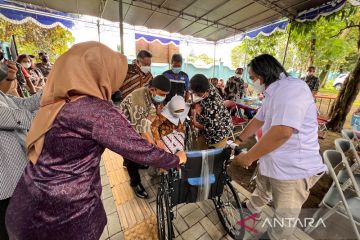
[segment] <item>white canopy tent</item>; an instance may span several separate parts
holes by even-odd
[[[171,33],[175,32],[185,35],[190,35],[194,37],[203,38],[210,41],[216,41],[233,36],[285,17],[291,19],[296,17],[299,12],[318,6],[329,0],[221,0],[184,0],[180,1],[176,0],[64,0],[60,1],[56,0],[16,0],[15,2],[20,2],[39,6],[63,12],[76,14],[93,16],[116,22],[120,22],[120,36],[123,36],[123,21],[134,26],[144,26],[150,29],[160,29]]]

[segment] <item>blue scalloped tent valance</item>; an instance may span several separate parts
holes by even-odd
[[[279,31],[284,31],[286,28],[289,22],[288,19],[283,20],[273,23],[269,24],[253,30],[246,32],[246,36],[243,36],[250,39],[254,39],[255,38],[260,34],[267,36],[271,35],[274,31],[278,30]]]
[[[135,33],[135,40],[138,40],[143,39],[148,42],[152,42],[157,41],[164,45],[166,45],[172,43],[178,46],[180,45],[180,41],[178,40],[177,40],[166,38],[155,36],[143,34],[137,33]]]
[[[74,15],[61,12],[33,6],[33,5],[18,4],[16,3],[4,0],[0,0],[0,17],[10,22],[17,24],[21,24],[30,21],[42,27],[47,28],[51,28],[56,26],[60,26],[68,29],[72,28],[74,24],[73,20],[76,19]]]
[[[296,19],[296,21],[301,22],[310,21],[314,21],[320,18],[318,17],[331,15],[333,13],[338,11],[344,7],[347,1],[348,0],[335,0],[326,3],[314,8],[309,9],[299,13]],[[352,1],[356,2],[356,0]]]

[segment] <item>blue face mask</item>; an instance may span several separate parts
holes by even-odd
[[[175,74],[179,74],[181,70],[181,67],[176,68],[174,67],[173,66],[172,70]]]
[[[164,101],[166,97],[165,96],[161,96],[155,95],[156,96],[152,96],[152,98],[155,102],[160,103]]]

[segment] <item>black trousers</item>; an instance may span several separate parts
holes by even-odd
[[[5,217],[6,211],[10,201],[10,198],[5,199],[1,200],[0,201],[0,239],[3,240],[7,240],[9,239],[6,228],[5,223]]]
[[[139,169],[143,168],[141,167],[143,166],[139,164],[128,159],[125,159],[124,157],[124,161],[127,168],[130,179],[130,185],[133,187],[139,185],[141,182],[141,178],[139,173]]]

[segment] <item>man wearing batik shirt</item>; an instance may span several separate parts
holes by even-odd
[[[192,114],[192,122],[195,127],[200,130],[200,134],[196,148],[202,150],[210,148],[225,148],[228,137],[231,133],[232,129],[232,124],[229,112],[227,110],[221,97],[218,93],[215,87],[210,84],[207,78],[201,74],[195,74],[190,81],[190,86],[192,93],[192,100],[194,104]],[[201,143],[205,140],[205,144]]]
[[[42,51],[38,53],[39,57],[39,58],[41,61],[40,63],[36,63],[36,66],[41,72],[44,77],[47,78],[52,68],[53,64],[51,62],[50,64],[49,58],[47,52],[43,51]]]
[[[128,70],[126,78],[123,83],[123,84],[120,89],[119,89],[123,98],[124,98],[135,90],[142,87],[147,86],[149,82],[153,79],[153,77],[150,71],[151,62],[152,54],[149,52],[145,50],[141,50],[137,55],[137,59],[131,64],[128,65]]]
[[[151,132],[151,125],[161,108],[163,107],[162,104],[165,99],[167,94],[169,94],[171,87],[170,81],[164,75],[158,75],[150,82],[148,87],[142,87],[137,89],[130,94],[121,102],[120,107],[124,115],[129,121],[132,127],[149,142],[155,144],[152,139],[150,134]],[[139,171],[143,166],[125,157],[124,161],[126,165],[130,179],[130,185],[133,189],[136,195],[140,198],[148,198],[148,194],[141,183]]]
[[[316,95],[319,89],[320,82],[319,78],[314,75],[315,73],[316,68],[314,66],[310,66],[308,69],[307,74],[305,77],[301,78],[302,80],[306,82],[306,83],[309,87],[314,97]]]
[[[243,68],[237,68],[235,72],[236,73],[234,77],[229,78],[227,82],[226,81],[225,92],[225,100],[228,100],[235,101],[242,98],[244,96],[245,92],[245,84],[243,78],[242,80]]]

